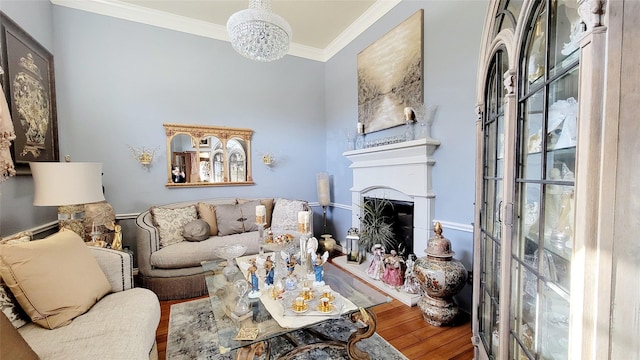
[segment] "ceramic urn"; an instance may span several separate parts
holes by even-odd
[[[459,310],[452,297],[461,291],[467,281],[467,271],[462,263],[452,258],[455,253],[451,249],[451,242],[446,238],[442,236],[442,228],[440,223],[436,223],[434,228],[435,236],[429,240],[425,251],[427,255],[416,260],[414,270],[423,292],[422,299],[417,303],[423,314],[424,320],[435,326],[439,326],[451,324],[457,315]]]

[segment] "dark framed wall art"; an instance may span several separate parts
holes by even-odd
[[[358,91],[358,122],[364,124],[364,133],[370,133],[401,125],[405,122],[403,114],[405,107],[419,108],[423,102],[423,25],[424,11],[421,9],[362,51],[357,55]]]
[[[2,48],[0,65],[4,71],[1,79],[3,88],[10,110],[16,136],[11,149],[12,155],[18,176],[31,174],[28,162],[53,161],[59,161],[58,131],[55,86],[53,55],[7,16],[0,12],[0,44]]]

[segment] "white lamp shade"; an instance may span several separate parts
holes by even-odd
[[[66,162],[31,162],[30,167],[33,175],[34,187],[34,200],[33,204],[36,206],[56,206],[73,205],[97,202],[105,200],[102,188],[102,163]]]
[[[321,206],[328,206],[330,202],[330,193],[329,178],[329,174],[325,172],[317,173],[317,183],[318,201]]]

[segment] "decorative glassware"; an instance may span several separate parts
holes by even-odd
[[[355,147],[357,135],[356,129],[343,128],[342,131],[347,140],[348,146],[347,150],[355,150]]]
[[[223,273],[227,278],[230,282],[240,269],[234,264],[234,259],[238,257],[243,255],[246,251],[247,247],[241,244],[233,244],[219,247],[214,250],[216,255],[221,258],[227,259],[227,263],[224,269],[223,268]]]
[[[249,283],[244,279],[239,279],[234,282],[234,287],[238,296],[237,301],[235,307],[233,311],[236,315],[240,316],[246,314],[250,310],[249,303],[246,297],[249,290]]]
[[[405,123],[404,136],[404,140],[406,141],[410,141],[415,139],[414,125],[414,121],[408,119]]]
[[[416,112],[416,116],[418,123],[418,129],[416,137],[419,138],[431,138],[431,127],[434,121],[435,117],[438,107],[438,105],[429,105],[425,104],[417,108]]]

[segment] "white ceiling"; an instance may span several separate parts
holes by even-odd
[[[292,27],[293,38],[289,54],[325,62],[402,0],[272,0],[272,11],[283,17]],[[230,15],[238,11],[248,8],[249,0],[67,0],[50,0],[54,4],[102,14],[227,41],[226,22]]]

